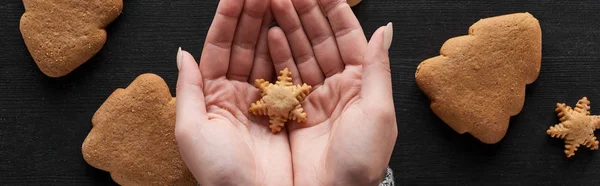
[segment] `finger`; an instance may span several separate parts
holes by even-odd
[[[254,84],[254,81],[257,79],[273,80],[274,74],[274,69],[271,57],[269,51],[268,40],[268,34],[269,26],[273,19],[271,11],[269,5],[265,14],[265,18],[263,20],[262,26],[258,40],[255,57],[254,56],[254,61],[249,80],[247,81],[251,84]]]
[[[363,64],[363,69],[361,97],[363,98],[363,103],[366,104],[364,108],[379,108],[394,109],[393,102],[390,66],[388,50],[393,36],[393,30],[392,25],[390,22],[387,26],[379,28],[373,35],[369,43],[365,56],[365,60]]]
[[[197,128],[197,125],[203,123],[208,120],[205,106],[203,90],[203,79],[197,64],[192,56],[187,52],[179,49],[177,57],[179,71],[176,90],[176,136],[183,137],[188,136],[190,131],[195,131],[192,129]]]
[[[298,70],[294,62],[289,45],[286,38],[284,33],[280,27],[274,27],[269,30],[268,37],[270,52],[276,72],[278,72],[286,68],[292,73],[292,82],[295,84],[302,84],[303,82],[299,75]]]
[[[176,116],[175,135],[177,143],[183,160],[188,163],[193,161],[194,157],[189,157],[188,155],[194,154],[194,149],[188,147],[193,147],[195,143],[193,139],[197,134],[199,125],[208,121],[207,117],[204,99],[203,88],[203,79],[198,66],[193,57],[188,52],[182,51],[180,47],[177,54],[177,66],[179,70],[176,89]],[[192,168],[191,172],[199,172],[193,168]]]
[[[367,141],[377,141],[380,147],[371,152],[374,159],[381,160],[372,163],[381,169],[386,166],[393,149],[398,133],[398,129],[395,114],[395,110],[392,92],[392,87],[389,55],[388,51],[392,40],[393,34],[392,24],[390,22],[388,25],[380,28],[372,35],[367,47],[363,64],[362,85],[360,94],[362,99],[360,103],[360,107],[365,113],[369,113],[373,121],[378,121],[369,125],[368,130],[364,131],[359,134]]]
[[[345,66],[341,58],[332,30],[319,5],[317,0],[292,0],[295,9],[299,16],[302,23],[302,26],[308,37],[312,45],[313,52],[320,67],[326,77],[331,76],[344,70]]]
[[[203,49],[200,61],[200,71],[204,79],[210,80],[225,76],[228,70],[231,52],[231,48],[239,17],[242,11],[244,0],[221,0],[217,8],[217,10],[211,26],[209,29]]]
[[[311,44],[302,27],[300,19],[296,13],[292,3],[290,0],[272,0],[271,3],[274,17],[285,34],[290,46],[294,60],[304,83],[313,86],[320,84],[324,81],[325,77],[314,56]]]
[[[244,6],[243,10],[238,23],[237,30],[235,34],[232,48],[230,64],[227,75],[229,80],[236,80],[246,82],[248,80],[254,60],[256,47],[267,4],[262,0],[246,0]]]
[[[358,20],[352,11],[352,10],[346,1],[336,0],[320,0],[321,5],[326,13],[337,42],[342,59],[347,65],[361,65],[367,46],[367,40],[360,24]]]

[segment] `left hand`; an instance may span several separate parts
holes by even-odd
[[[397,137],[397,127],[392,92],[391,77],[388,53],[392,38],[392,24],[379,28],[368,42],[357,19],[346,1],[328,0],[320,0],[329,20],[323,15],[317,0],[272,0],[271,4],[274,17],[280,26],[269,29],[269,46],[273,62],[277,71],[289,67],[295,84],[307,83],[313,87],[313,92],[301,103],[309,119],[304,123],[288,122],[288,129],[292,156],[294,185],[377,185],[383,180]]]

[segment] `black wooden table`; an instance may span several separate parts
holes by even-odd
[[[396,182],[402,185],[425,184],[505,184],[516,185],[581,184],[590,185],[599,184],[600,152],[581,148],[573,158],[565,159],[563,152],[563,141],[551,138],[544,131],[558,122],[554,109],[557,101],[573,105],[584,95],[592,101],[592,114],[600,114],[594,105],[600,101],[600,5],[596,0],[566,1],[543,0],[529,4],[519,0],[485,1],[409,0],[365,0],[354,8],[368,37],[379,27],[390,21],[394,22],[395,34],[391,52],[394,94],[399,130],[396,146],[390,165],[395,170]],[[194,54],[198,58],[218,1],[171,0],[126,0],[122,15],[108,27],[108,41],[102,50],[88,62],[66,77],[55,79],[44,76],[37,68],[26,48],[19,32],[19,19],[24,10],[21,0],[1,0],[0,10],[0,185],[24,184],[29,185],[99,185],[114,184],[109,175],[86,164],[81,155],[81,144],[91,128],[91,116],[115,88],[125,87],[141,73],[156,73],[165,79],[174,95],[177,72],[175,62],[176,49],[180,46]],[[527,88],[527,98],[522,112],[511,119],[509,130],[503,141],[494,145],[484,145],[468,135],[458,135],[433,114],[429,108],[429,101],[416,86],[413,76],[417,66],[424,59],[438,55],[440,46],[449,38],[466,34],[470,25],[482,18],[516,12],[529,12],[539,19],[543,33],[543,55],[542,68],[538,80]]]

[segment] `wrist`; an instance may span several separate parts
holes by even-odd
[[[200,186],[226,186],[249,185],[254,185],[254,176],[238,171],[228,171],[226,172],[224,171],[219,173],[211,172],[203,172],[206,174],[197,176],[197,181]]]
[[[228,186],[247,185],[255,185],[250,180],[234,179],[228,179],[222,178],[224,179],[210,179],[198,180],[198,185],[201,186]]]
[[[357,170],[350,170],[341,175],[337,177],[333,178],[334,185],[362,186],[375,186],[382,185],[382,183],[387,183],[391,181],[394,182],[387,176],[391,176],[391,169],[387,168],[380,170],[369,170],[368,168]]]

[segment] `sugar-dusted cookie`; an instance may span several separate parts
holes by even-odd
[[[176,115],[175,100],[171,95],[168,87],[161,77],[153,74],[143,74],[138,77],[125,89],[120,88],[114,91],[95,113],[92,119],[93,127],[83,143],[82,152],[85,161],[92,166],[102,170],[110,172],[114,181],[122,185],[195,185],[196,181],[182,160],[179,153],[174,132]]]
[[[105,44],[107,35],[104,28],[115,19],[118,17],[122,10],[123,6],[122,0],[23,0],[25,11],[21,18],[20,25],[20,30],[25,43],[31,55],[41,72],[50,77],[60,77],[68,74],[95,55]]]
[[[499,142],[505,135],[509,124],[510,117],[519,114],[524,104],[526,85],[532,83],[537,79],[541,66],[541,50],[542,44],[541,30],[538,20],[528,13],[516,13],[483,19],[475,23],[469,28],[468,35],[452,38],[446,41],[439,51],[441,55],[424,60],[417,68],[415,76],[417,85],[431,101],[430,107],[435,114],[455,131],[461,134],[469,133],[483,143],[492,144]]]
[[[304,122],[307,118],[306,114],[303,109],[301,103],[310,92],[312,87],[306,84],[300,85],[293,85],[292,82],[291,72],[286,68],[281,71],[278,79],[274,85],[263,79],[259,79],[255,80],[255,87],[258,88],[261,94],[262,98],[254,103],[252,103],[249,109],[250,112],[255,115],[265,115],[270,117],[270,126],[272,133],[276,133],[282,130],[282,128],[287,120],[295,120],[299,122]]]
[[[599,142],[595,136],[594,131],[600,128],[600,116],[591,116],[589,111],[590,109],[590,101],[585,97],[584,97],[577,102],[575,109],[573,109],[565,104],[557,103],[555,111],[559,117],[560,123],[550,127],[546,133],[552,137],[566,140],[565,141],[565,148],[564,152],[567,158],[572,157],[581,145],[584,145],[592,150],[597,150],[599,146]]]

